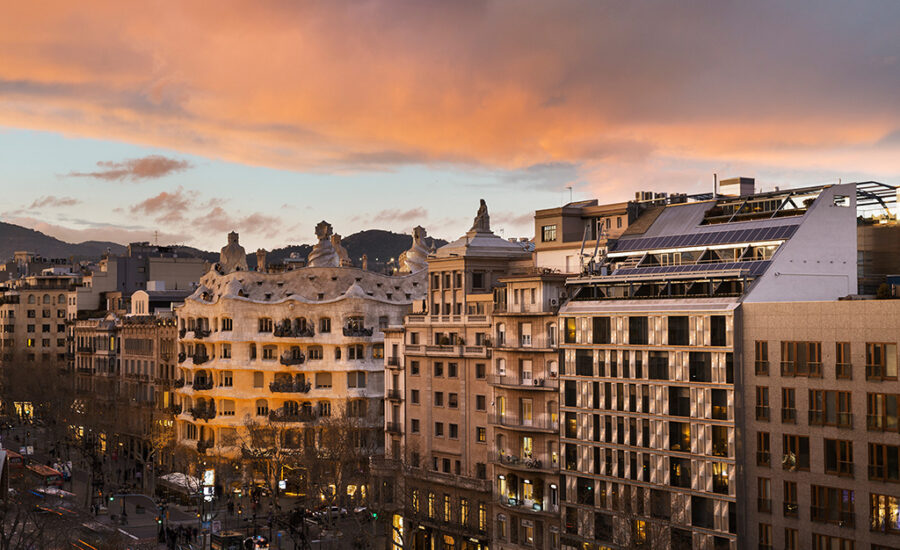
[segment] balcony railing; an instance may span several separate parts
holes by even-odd
[[[829,425],[835,425],[844,428],[852,428],[852,413],[846,412],[840,412],[835,415],[835,421],[833,422],[827,419],[824,411],[818,410],[810,410],[808,413],[808,419],[809,425],[816,425],[820,426]]]
[[[192,356],[192,357],[194,364],[198,365],[206,362],[210,359],[207,355],[203,354],[196,354]]]
[[[757,455],[757,465],[762,466],[771,466],[771,453],[763,451],[758,451],[756,455]]]
[[[511,468],[542,470],[550,470],[559,468],[558,462],[551,461],[549,456],[534,453],[529,456],[520,456],[516,454],[493,452],[491,455],[491,461]]]
[[[173,383],[173,387],[176,389],[184,387],[185,383],[185,379],[183,378],[179,378],[181,379],[176,379]]]
[[[386,392],[386,398],[394,400],[402,400],[404,396],[403,395],[403,391],[399,389],[387,389]]]
[[[756,406],[756,420],[769,421],[770,417],[770,410],[768,406]]]
[[[211,379],[199,379],[194,381],[192,386],[194,391],[198,391],[211,390],[213,387],[213,383]]]
[[[193,407],[189,410],[192,417],[197,420],[209,420],[215,418],[216,414],[216,410],[214,405],[206,406],[204,405],[202,406]]]
[[[509,428],[528,430],[542,430],[555,431],[559,429],[559,423],[549,415],[538,415],[529,420],[524,420],[518,417],[513,417],[508,415],[490,414],[489,423]]]
[[[302,354],[296,355],[282,355],[280,358],[280,362],[282,365],[289,366],[300,365],[305,362],[305,355],[301,353]]]
[[[844,379],[852,379],[852,365],[848,363],[838,363],[835,365],[836,373],[836,377]]]
[[[178,404],[173,404],[168,407],[167,412],[168,412],[173,415],[180,415],[182,412],[182,405]]]
[[[178,334],[179,334],[179,338],[184,339],[186,335],[187,329],[185,328],[180,328]]]
[[[755,361],[755,375],[769,375],[769,361]]]
[[[368,337],[372,336],[373,332],[372,328],[359,327],[355,326],[349,326],[343,328],[343,335],[346,337]]]
[[[494,374],[487,377],[488,383],[492,385],[508,386],[512,386],[523,389],[554,390],[558,390],[559,386],[559,381],[557,377],[545,378],[532,378],[526,379],[515,376],[507,376]]]
[[[307,325],[306,327],[296,327],[296,328],[289,326],[276,326],[273,331],[273,336],[278,337],[305,337],[303,338],[313,337],[315,333],[311,325]]]
[[[855,527],[855,512],[833,508],[810,506],[810,517],[811,521],[831,523],[835,523],[843,527]]]
[[[319,416],[317,412],[313,410],[300,410],[296,412],[286,411],[282,408],[277,410],[270,411],[269,416],[270,420],[276,422],[311,422],[316,420]]]
[[[795,502],[787,502],[787,501],[783,503],[783,515],[786,517],[797,517],[799,514],[799,505]]]
[[[271,392],[280,393],[308,393],[311,388],[311,384],[309,381],[289,380],[277,380],[270,383],[269,387]]]
[[[193,331],[194,338],[197,339],[202,339],[206,337],[210,336],[211,332],[210,330],[206,330],[199,328],[195,328]]]
[[[796,409],[792,408],[782,408],[781,413],[782,411],[782,422],[787,423],[796,423],[797,417],[797,413]]]
[[[399,357],[394,356],[392,357],[388,357],[385,363],[389,366],[395,367],[399,367],[400,366],[400,362]]]
[[[398,422],[385,422],[385,428],[386,432],[396,434],[402,434],[402,424]]]
[[[92,346],[77,346],[77,351],[83,353],[93,353],[94,349]]]

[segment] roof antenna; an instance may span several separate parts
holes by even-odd
[[[565,187],[570,191],[570,203],[574,202],[573,201],[573,186],[570,185]]]
[[[714,173],[714,180],[713,199],[715,200],[717,197],[717,175],[718,174]]]

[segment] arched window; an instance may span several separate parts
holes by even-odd
[[[319,333],[331,333],[331,319],[327,317],[319,318]]]
[[[269,413],[269,409],[267,401],[264,399],[260,399],[256,401],[256,416],[267,416]]]
[[[556,347],[557,343],[557,325],[554,323],[548,323],[547,328],[547,347]]]
[[[29,295],[28,298],[28,304],[35,304],[36,300],[34,295]]]
[[[286,401],[283,406],[283,410],[285,415],[298,415],[300,410],[299,405],[296,401]]]
[[[504,358],[498,358],[497,361],[497,370],[496,374],[500,376],[505,376],[506,374],[506,363]]]
[[[497,341],[497,345],[501,347],[505,345],[505,323],[497,323],[497,336],[496,334]]]
[[[45,294],[44,296],[43,294],[43,304],[48,304],[48,306],[51,302],[51,298],[49,294]]]
[[[57,300],[57,304],[59,304],[61,305],[66,303],[66,298],[65,294],[59,294]]]

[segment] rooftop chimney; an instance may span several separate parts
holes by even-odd
[[[266,253],[265,249],[258,249],[256,252],[257,265],[256,270],[259,272],[266,272],[267,270],[266,257]]]

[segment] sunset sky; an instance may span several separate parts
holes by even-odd
[[[153,240],[218,249],[233,228],[249,250],[312,241],[314,224],[325,218],[344,236],[369,227],[406,232],[420,223],[433,235],[453,239],[469,227],[481,197],[488,202],[494,227],[506,236],[532,236],[532,211],[568,201],[570,185],[575,199],[623,200],[638,190],[693,192],[712,190],[712,176],[752,176],[762,188],[872,179],[900,185],[900,1],[685,1],[681,2],[382,1],[118,2],[5,2],[0,11],[0,220],[35,228],[65,240]]]

